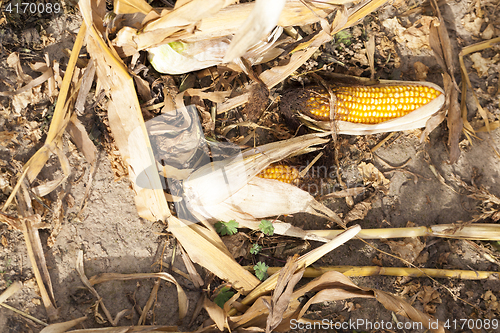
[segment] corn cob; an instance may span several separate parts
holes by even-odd
[[[314,87],[290,90],[284,93],[281,100],[280,111],[286,118],[289,126],[295,127],[299,126],[298,120],[314,130],[329,132],[333,130],[338,134],[357,135],[362,135],[415,129],[425,127],[428,119],[445,105],[445,98],[444,91],[437,85],[427,82],[389,81],[380,79],[380,84],[373,86],[336,86],[331,89],[333,96],[322,87]],[[330,104],[332,104],[333,114],[330,113]]]
[[[372,124],[380,123],[392,119],[404,116],[430,102],[439,96],[441,92],[431,87],[424,85],[407,85],[403,86],[393,85],[392,86],[372,87],[347,87],[335,88],[332,90],[335,97],[334,101],[335,113],[333,119],[355,123]],[[315,89],[310,90],[310,96],[305,103],[303,112],[310,115],[314,119],[322,121],[330,120],[330,96],[328,92]]]
[[[273,179],[278,180],[282,182],[289,183],[293,183],[297,181],[299,176],[299,172],[295,167],[291,167],[286,165],[271,165],[265,169],[258,174],[257,175],[258,177],[268,179]]]

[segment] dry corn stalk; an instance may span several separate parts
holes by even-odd
[[[319,267],[310,267],[306,268],[303,276],[307,278],[316,278],[329,271],[336,271],[348,277],[371,276],[381,275],[386,276],[404,276],[417,277],[450,278],[465,280],[479,280],[493,278],[499,272],[491,271],[463,270],[422,268],[404,267],[392,267],[370,266],[321,266]],[[282,267],[270,267],[266,270],[269,275],[274,274],[282,269]],[[254,270],[253,266],[244,266],[247,270],[252,271]]]
[[[380,84],[372,86],[352,86],[332,87],[331,94],[324,89],[314,87],[291,91],[283,96],[284,105],[281,110],[288,116],[296,115],[307,125],[318,130],[330,131],[333,123],[338,134],[361,135],[415,129],[425,126],[428,119],[443,107],[445,99],[443,90],[438,86],[432,83],[424,82],[384,81]]]

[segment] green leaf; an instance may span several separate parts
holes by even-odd
[[[237,233],[237,229],[239,225],[235,220],[230,220],[232,221],[226,222],[220,221],[216,223],[215,224],[215,228],[218,233],[223,236],[226,235],[232,235]]]
[[[262,262],[258,262],[254,267],[254,271],[257,278],[262,281],[266,279],[268,277],[267,270],[270,267],[266,265],[266,264]]]
[[[262,250],[262,246],[259,245],[255,243],[256,244],[253,244],[250,250],[250,252],[252,255],[256,255],[257,254]]]
[[[259,229],[265,234],[269,236],[272,236],[274,233],[274,227],[271,221],[267,220],[262,220],[259,226]]]
[[[352,43],[351,38],[352,40],[352,35],[350,31],[344,30],[343,30],[335,34],[335,40],[336,44],[341,44],[342,42],[345,46],[349,46]]]
[[[215,298],[214,301],[219,307],[223,308],[225,303],[235,294],[233,291],[230,291],[230,287],[223,287],[219,292]]]

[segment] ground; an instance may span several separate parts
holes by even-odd
[[[126,177],[117,177],[109,147],[104,150],[105,125],[100,117],[88,114],[81,118],[88,132],[96,131],[95,141],[100,153],[88,198],[84,201],[91,167],[67,137],[65,150],[70,161],[72,173],[66,182],[43,202],[54,211],[59,196],[65,209],[61,229],[42,229],[40,233],[61,321],[88,316],[80,328],[109,326],[91,310],[95,300],[84,287],[75,269],[77,252],[83,249],[85,272],[88,277],[104,272],[125,273],[172,271],[172,266],[185,272],[174,238],[166,232],[164,225],[143,220],[136,213],[131,185]],[[397,133],[378,149],[371,151],[387,134],[354,137],[340,136],[336,145],[330,142],[316,166],[342,171],[343,180],[351,187],[364,183],[357,167],[363,162],[374,164],[390,182],[385,192],[372,186],[354,198],[354,204],[370,201],[371,208],[363,219],[352,221],[364,228],[423,226],[467,222],[491,207],[469,196],[471,192],[459,184],[459,179],[500,198],[500,131],[481,132],[470,142],[462,135],[460,141],[460,157],[456,163],[449,163],[448,129],[444,121],[422,144],[419,130]],[[324,47],[300,71],[323,68],[351,74],[369,76],[368,65],[362,51],[368,34],[372,33],[376,39],[377,78],[416,80],[422,72],[413,65],[418,61],[430,69],[426,80],[442,85],[441,71],[428,47],[418,44],[429,9],[423,4],[408,5],[401,0],[386,5]],[[402,296],[416,307],[444,321],[448,320],[498,318],[500,311],[495,297],[500,291],[498,277],[486,280],[439,279],[370,276],[351,278],[359,286],[379,289]],[[45,52],[65,68],[68,58],[61,50],[70,48],[81,19],[69,3],[61,15],[26,21],[35,26],[25,26],[7,14],[0,22],[1,53],[0,74],[0,91],[5,91],[16,82],[15,72],[3,61],[14,51],[20,52],[23,65],[33,59],[39,61]],[[0,97],[3,107],[0,113],[0,203],[2,207],[15,184],[15,174],[43,142],[54,107],[46,98],[16,110],[11,99]],[[6,303],[47,323],[48,318],[42,303],[28,257],[22,232],[8,229],[6,225],[0,225],[0,292],[17,280],[25,287]],[[414,262],[418,267],[487,271],[498,271],[498,256],[495,242],[475,242],[428,237],[418,240],[420,252]],[[466,46],[482,40],[492,24],[495,38],[500,28],[495,13],[498,2],[459,2],[455,1],[441,7],[451,39],[454,55]],[[191,319],[202,292],[180,274],[172,273],[185,289],[191,302],[187,319],[177,324],[177,297],[175,285],[161,283],[154,309],[147,317],[146,324],[177,325],[184,331],[194,331],[208,316],[203,312]],[[466,66],[483,107],[487,109],[492,123],[499,117],[497,49],[486,50],[473,61],[466,58]],[[307,317],[311,319],[393,321],[392,313],[373,300],[354,299],[350,302],[329,302],[312,307]],[[96,288],[113,317],[121,310],[144,305],[154,284],[153,280],[102,283]],[[399,267],[405,264],[399,260],[381,253],[354,239],[323,258],[314,266],[342,265]],[[288,242],[301,248],[315,247],[320,244],[279,239],[271,242],[266,254],[239,260],[247,264],[263,261],[270,266],[283,266],[286,256],[277,251]],[[0,332],[38,332],[44,327],[5,308],[0,308]],[[306,175],[311,194],[319,198],[338,187],[336,177],[329,175]],[[286,221],[305,229],[325,229],[328,222],[305,214],[286,217]],[[344,199],[323,199],[323,203],[345,218],[351,208]],[[42,171],[39,181],[54,179],[61,173],[57,160],[53,157]],[[477,129],[483,124],[469,92],[467,120]],[[132,315],[121,319],[119,325],[133,325],[140,316],[132,310]],[[385,241],[368,241],[375,247],[391,253],[390,244]],[[315,155],[307,155],[289,162],[305,166]],[[44,212],[47,221],[54,221],[50,212],[39,204],[34,209]],[[44,43],[29,38],[34,32],[48,38]],[[331,58],[343,62],[345,66],[331,65]],[[335,161],[334,149],[339,151],[339,167]],[[34,77],[40,75],[23,66],[26,72]],[[8,213],[15,214],[15,207],[10,207]],[[451,331],[470,331],[451,327]],[[424,332],[419,328],[405,332]],[[399,16],[399,26],[392,19]],[[495,222],[491,217],[481,222]]]

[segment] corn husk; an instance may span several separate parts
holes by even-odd
[[[245,187],[251,179],[270,164],[298,153],[306,151],[312,146],[326,143],[329,140],[323,138],[324,134],[311,134],[269,144],[254,148],[236,156],[208,164],[200,168],[194,172],[185,180],[183,185],[186,201],[193,207],[200,207],[195,210],[202,210],[201,206],[205,206],[209,211],[211,206],[217,205],[223,202]]]
[[[380,87],[390,85],[424,85],[435,89],[441,92],[439,96],[427,104],[417,109],[402,117],[375,124],[365,124],[342,121],[334,121],[336,134],[357,135],[364,135],[415,129],[425,127],[427,122],[432,115],[441,110],[445,103],[445,95],[443,89],[437,85],[429,82],[392,81],[390,80],[380,80],[380,84],[375,85],[372,87]],[[298,113],[298,118],[308,126],[316,130],[325,131],[332,131],[332,121],[320,121],[302,113]]]
[[[198,4],[198,8],[203,8],[203,12],[197,15],[188,12],[187,6],[181,6],[171,11],[166,11],[162,17],[147,23],[141,31],[141,33],[134,36],[133,41],[137,46],[137,50],[142,50],[175,40],[182,40],[186,42],[191,42],[233,35],[238,31],[252,11],[256,3],[243,3],[227,6],[227,1],[224,8],[210,12],[205,0],[203,5]],[[299,0],[288,0],[279,17],[277,25],[283,27],[311,24],[316,22],[332,13],[342,1],[328,1],[316,2],[313,8],[306,6]],[[191,1],[188,6],[197,6],[196,1]],[[191,29],[190,24],[196,24],[196,29]]]
[[[177,41],[153,47],[148,49],[148,59],[158,72],[175,75],[182,74],[202,69],[221,64],[224,62],[224,58],[231,45],[232,35],[218,38],[193,42],[189,43],[181,41]],[[281,36],[283,29],[278,26],[268,37],[266,41],[259,41],[251,46],[242,56],[251,65],[257,64],[269,61],[280,55],[284,51],[276,47],[282,43],[277,43],[277,39]]]
[[[272,163],[291,156],[317,149],[313,146],[328,142],[322,137],[330,133],[315,133],[265,145],[248,150],[237,156],[205,165],[191,174],[183,183],[185,204],[194,216],[204,219],[213,219],[225,221],[235,220],[242,226],[257,230],[262,218],[274,216],[287,215],[304,212],[330,219],[342,225],[342,221],[338,218],[336,214],[318,202],[307,192],[295,186],[272,179],[265,179],[255,176],[262,170]],[[325,238],[304,231],[289,224],[278,221],[274,223],[275,233],[327,242]]]

